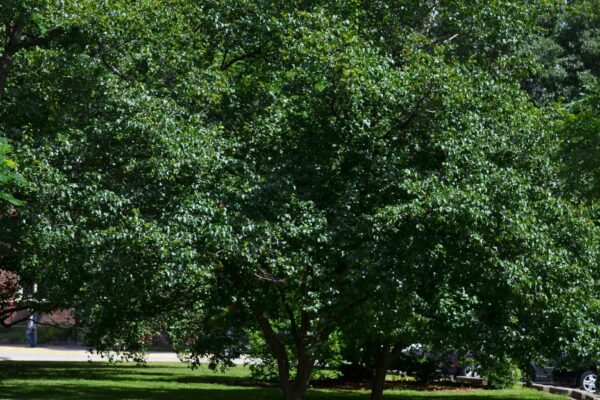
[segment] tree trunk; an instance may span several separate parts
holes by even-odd
[[[302,391],[297,391],[292,389],[290,384],[290,386],[287,390],[283,392],[284,394],[284,399],[287,400],[304,400],[304,398],[306,390]]]
[[[385,384],[385,380],[388,368],[391,361],[391,344],[387,341],[384,342],[376,346],[374,357],[375,367],[375,371],[372,383],[371,394],[371,400],[382,400]]]
[[[296,379],[293,381],[290,380],[290,363],[285,346],[278,337],[270,322],[259,306],[251,303],[250,307],[265,337],[265,339],[277,361],[279,379],[281,388],[283,392],[285,400],[303,400],[311,377],[314,366],[314,360],[307,357],[303,347],[300,348]]]
[[[295,394],[294,400],[303,400],[309,384],[314,366],[314,360],[302,356],[299,360],[297,369],[297,373],[296,378],[294,383],[295,391],[294,396]]]
[[[307,385],[303,387],[297,387],[295,383],[289,382],[285,383],[281,381],[281,385],[284,397],[285,400],[304,400],[307,388]]]
[[[290,382],[289,365],[281,366],[278,362],[280,383],[284,396],[285,400],[303,400],[307,391],[314,366],[314,360],[304,357],[300,357],[297,368],[296,378]]]

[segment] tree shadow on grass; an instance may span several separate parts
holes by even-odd
[[[132,388],[120,387],[108,387],[111,383],[107,382],[107,387],[89,387],[74,385],[55,386],[48,388],[28,386],[19,388],[15,387],[8,388],[0,386],[2,399],[12,399],[16,400],[25,399],[54,400],[115,400],[122,399],[132,400],[136,399],[153,400],[196,400],[200,399],[213,400],[262,400],[279,398],[279,391],[275,389],[250,389],[246,390],[231,388],[225,390],[213,389],[179,388],[146,388],[136,387]]]
[[[105,381],[121,382],[134,381],[145,381],[190,384],[197,383],[239,386],[257,386],[248,377],[228,376],[208,370],[194,370],[178,367],[151,366],[143,367],[131,365],[115,365],[90,363],[70,364],[57,363],[56,365],[48,363],[41,364],[35,363],[0,363],[0,376],[10,379],[28,380],[35,381],[72,380]]]
[[[229,387],[221,389],[181,388],[143,388],[97,387],[91,388],[72,385],[54,387],[50,390],[38,387],[14,388],[0,387],[3,399],[76,400],[82,399],[91,400],[115,400],[119,399],[130,400],[231,400],[278,400],[282,398],[280,391],[274,388],[237,388]],[[483,394],[460,394],[454,395],[446,393],[437,395],[432,393],[399,392],[385,394],[385,400],[406,400],[410,399],[443,400],[461,399],[474,400],[488,400],[494,397]],[[364,391],[360,392],[336,391],[310,391],[307,395],[306,400],[368,400],[368,392]],[[523,393],[517,393],[513,396],[501,397],[505,399],[516,399],[529,400],[540,399],[537,395],[528,396]]]

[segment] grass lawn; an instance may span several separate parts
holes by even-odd
[[[268,400],[282,399],[278,388],[252,386],[248,379],[248,370],[243,367],[235,367],[224,374],[214,373],[206,368],[193,371],[180,364],[171,363],[159,364],[151,364],[147,367],[138,367],[132,364],[123,364],[116,366],[100,363],[26,362],[2,361],[0,365],[0,399],[51,399],[55,400],[86,399],[110,400],[127,399],[180,400]],[[527,400],[542,399],[565,399],[558,396],[549,395],[530,389],[517,389],[497,391],[460,388],[455,390],[427,391],[401,390],[387,391],[385,398],[391,400],[417,399],[438,400],[467,399],[473,400],[484,399],[523,399]],[[357,400],[368,399],[368,392],[364,390],[338,390],[315,389],[308,391],[307,400]]]

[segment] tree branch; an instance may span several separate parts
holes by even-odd
[[[257,267],[261,274],[254,274],[257,278],[264,281],[271,282],[278,284],[282,283],[285,281],[282,279],[277,277],[273,274],[265,269],[259,266],[260,267]]]
[[[452,41],[458,37],[460,35],[457,33],[454,34],[438,38],[432,41],[426,48],[427,49],[428,49],[439,44],[445,44]]]
[[[29,314],[25,317],[20,319],[11,321],[12,322],[7,322],[7,321],[11,314],[15,313],[15,312],[27,310],[30,308],[26,306],[22,306],[20,307],[14,307],[7,309],[2,310],[0,319],[0,323],[3,327],[8,328],[14,325],[24,321],[28,319],[31,314]]]
[[[13,64],[13,57],[18,51],[38,46],[47,46],[54,40],[66,32],[62,27],[56,28],[50,31],[44,36],[37,36],[27,37],[23,40],[19,40],[25,27],[24,22],[16,22],[14,25],[6,24],[5,29],[7,34],[7,38],[0,61],[0,101],[4,95],[6,81]]]
[[[238,56],[233,57],[230,59],[226,61],[227,52],[225,52],[220,68],[222,71],[226,70],[234,64],[240,61],[246,60],[258,55],[261,53],[261,49],[257,48],[247,53],[242,54]]]
[[[336,312],[334,313],[341,316],[348,315],[351,310],[368,299],[370,295],[366,294],[358,298],[354,301],[348,304]],[[324,340],[328,338],[328,337],[333,331],[337,325],[338,319],[334,318],[330,318],[328,323],[325,324],[322,329],[319,336],[319,340]]]
[[[96,42],[100,50],[98,55],[101,62],[105,67],[108,70],[121,79],[127,82],[133,81],[119,69],[113,65],[107,60],[106,55],[106,46],[97,38]]]
[[[49,44],[67,31],[64,28],[60,27],[54,29],[50,31],[44,36],[39,36],[29,37],[16,43],[16,52],[22,49],[26,49],[34,47],[40,47],[49,45]]]
[[[426,100],[430,98],[433,89],[431,81],[427,86],[425,92],[414,106],[408,113],[400,123],[399,127],[395,129],[391,129],[382,136],[383,139],[387,139],[396,132],[398,132],[409,127],[412,122],[416,117],[425,103]]]
[[[278,289],[283,306],[287,314],[290,321],[291,327],[291,331],[294,342],[297,348],[299,353],[304,353],[304,341],[300,335],[305,333],[303,332],[299,332],[294,313],[293,312],[290,306],[286,296],[285,291],[282,285],[278,285],[277,289]]]

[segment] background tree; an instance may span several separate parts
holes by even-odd
[[[11,149],[6,137],[11,137],[14,129],[19,129],[13,124],[12,115],[6,112],[12,104],[18,103],[24,114],[32,115],[36,112],[27,101],[18,95],[10,99],[6,99],[5,94],[6,87],[15,62],[15,58],[22,56],[23,51],[42,46],[48,46],[61,36],[66,34],[67,30],[57,25],[52,12],[48,12],[48,1],[5,1],[0,6],[0,36],[2,43],[0,50],[0,221],[5,228],[0,234],[0,266],[5,269],[10,265],[18,250],[15,246],[14,230],[8,227],[12,225],[17,214],[16,206],[23,204],[13,196],[15,192],[21,190],[24,182],[21,176],[16,171],[16,162],[9,158]],[[16,310],[29,309],[29,296],[23,295],[21,304],[14,306],[13,301],[18,288],[17,280],[13,274],[4,273],[2,277],[0,296],[0,322],[3,326],[8,324],[8,318]],[[26,284],[22,279],[20,284]]]
[[[587,93],[567,106],[561,115],[560,135],[563,141],[557,156],[561,163],[562,173],[568,195],[573,196],[592,212],[593,218],[596,224],[598,220],[598,162],[598,135],[600,131],[600,107],[598,85],[587,88]],[[581,327],[581,333],[576,340],[571,341],[568,353],[573,356],[568,362],[594,365],[600,346],[597,340],[597,329],[598,323],[594,326]],[[597,300],[590,300],[584,308],[590,319],[597,319],[599,304]],[[590,284],[596,281],[596,277],[589,277]]]
[[[564,123],[561,127],[564,140],[562,148],[562,159],[564,167],[564,177],[569,189],[588,202],[594,203],[600,193],[600,171],[598,162],[600,123],[600,86],[596,85],[589,88],[589,93],[569,105],[564,116]]]
[[[0,220],[5,219],[12,218],[16,211],[15,207],[23,204],[13,196],[13,192],[19,185],[23,183],[21,177],[16,170],[17,165],[10,157],[11,148],[5,140],[0,137]],[[16,278],[12,275],[0,270],[0,324],[5,324],[14,311],[13,299],[17,292],[18,288]],[[11,242],[5,233],[0,233],[0,266],[1,268],[14,252]]]
[[[575,199],[592,212],[594,221],[597,221],[596,201],[597,189],[596,141],[595,136],[598,130],[598,65],[600,36],[598,34],[599,5],[597,1],[579,0],[566,2],[558,2],[547,13],[541,13],[538,22],[543,30],[525,47],[525,51],[530,51],[538,65],[536,71],[526,80],[524,86],[532,95],[537,104],[559,103],[548,107],[556,107],[555,128],[561,139],[561,145],[551,153],[559,163],[565,190],[564,195]],[[581,328],[580,341],[572,341],[572,347],[564,351],[573,357],[572,362],[592,363],[597,354],[594,327]],[[596,313],[597,302],[592,300],[584,308],[591,319]]]
[[[524,86],[532,95],[537,104],[545,104],[551,101],[572,101],[585,92],[585,87],[597,84],[599,73],[598,60],[600,56],[600,32],[597,28],[600,24],[600,3],[596,0],[575,0],[564,2],[553,2],[544,12],[540,12],[536,22],[539,27],[539,31],[523,44],[522,50],[524,54],[531,54],[537,66],[532,73],[524,82]]]

